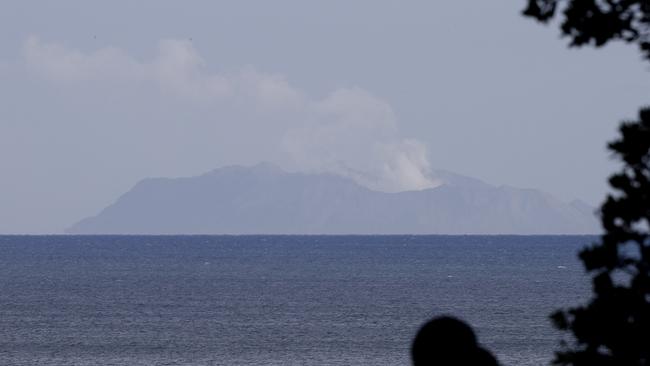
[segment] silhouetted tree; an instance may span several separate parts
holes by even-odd
[[[609,195],[600,210],[602,223],[605,232],[600,242],[580,251],[580,257],[588,272],[592,274],[593,297],[586,305],[557,312],[551,316],[557,328],[572,332],[576,340],[570,344],[564,343],[563,349],[556,354],[555,364],[580,366],[585,365],[650,365],[650,107],[640,111],[639,121],[624,122],[620,128],[620,138],[609,144],[609,148],[625,163],[622,170],[610,178],[610,184],[615,192]],[[650,60],[650,0],[529,0],[524,15],[546,22],[553,18],[559,6],[563,6],[564,18],[561,24],[563,34],[572,38],[571,46],[593,45],[601,46],[612,40],[621,40],[639,45],[647,60]]]
[[[528,5],[523,12],[524,16],[529,16],[546,23],[553,19],[560,7],[564,17],[561,22],[561,28],[563,35],[571,38],[571,46],[593,45],[599,47],[613,40],[620,40],[630,43],[637,43],[646,58],[650,61],[650,1],[646,0],[528,0]]]
[[[601,208],[602,222],[606,232],[602,237],[601,242],[581,251],[580,257],[588,271],[593,274],[593,297],[587,305],[555,313],[552,318],[559,329],[572,331],[576,342],[559,352],[554,363],[564,365],[650,365],[650,243],[648,230],[650,221],[650,108],[640,111],[640,121],[623,123],[620,128],[621,138],[608,145],[626,164],[621,171],[610,178],[610,184],[618,192],[609,196]]]

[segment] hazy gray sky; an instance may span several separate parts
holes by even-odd
[[[0,13],[0,233],[57,233],[79,219],[96,213],[144,177],[195,175],[225,165],[272,161],[290,170],[327,171],[347,175],[370,187],[387,191],[427,188],[438,184],[428,171],[441,167],[491,183],[543,189],[567,201],[578,197],[596,206],[606,193],[606,178],[616,167],[605,148],[621,119],[634,118],[639,107],[649,102],[648,68],[634,47],[615,45],[599,51],[567,49],[556,28],[542,26],[519,15],[524,1],[284,1],[19,1],[2,3]]]

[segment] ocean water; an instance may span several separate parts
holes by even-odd
[[[575,252],[597,238],[585,236],[0,236],[0,365],[409,365],[409,345],[419,326],[433,315],[450,314],[463,318],[473,325],[481,343],[490,349],[504,365],[544,365],[550,361],[562,335],[553,330],[547,316],[556,308],[579,304],[588,298],[590,285]]]

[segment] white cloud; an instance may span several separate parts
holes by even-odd
[[[289,85],[281,76],[261,73],[249,68],[235,74],[209,73],[205,71],[205,61],[198,53],[189,41],[169,39],[158,41],[156,56],[151,61],[143,62],[133,58],[119,48],[107,47],[88,53],[67,48],[59,44],[44,42],[36,37],[29,37],[23,46],[23,55],[28,66],[41,75],[55,81],[64,82],[113,81],[146,81],[156,84],[164,91],[197,100],[213,101],[229,97],[236,93],[257,99],[264,106],[276,106],[296,104],[301,98],[300,93]]]
[[[417,140],[400,138],[394,113],[388,104],[361,89],[338,89],[324,99],[313,104],[311,118],[287,132],[283,142],[285,149],[291,153],[299,167],[305,170],[330,172],[350,177],[359,183],[372,189],[390,192],[408,190],[416,190],[435,187],[438,183],[429,176],[429,164],[427,160],[425,146]]]
[[[119,48],[107,47],[88,53],[63,47],[59,44],[42,42],[38,37],[29,37],[25,43],[23,49],[24,58],[29,67],[40,74],[55,81],[72,82],[105,81],[120,81],[133,82],[146,81],[156,83],[164,90],[195,99],[208,99],[226,96],[230,91],[230,81],[220,75],[210,75],[202,72],[204,61],[188,41],[176,40],[163,40],[159,42],[156,56],[151,62],[141,62],[131,57]]]
[[[370,188],[385,191],[417,190],[436,186],[437,182],[429,177],[429,165],[424,144],[416,140],[401,137],[394,112],[388,103],[359,88],[345,88],[336,90],[320,100],[310,98],[302,91],[293,86],[281,75],[260,72],[249,67],[234,73],[218,73],[206,71],[206,63],[190,42],[181,40],[163,40],[159,42],[155,56],[149,61],[136,60],[120,48],[106,47],[89,53],[68,48],[56,43],[44,42],[36,37],[30,37],[24,44],[23,55],[27,64],[33,71],[54,82],[77,83],[99,82],[150,83],[171,96],[212,103],[238,101],[245,108],[262,110],[269,120],[281,120],[277,128],[284,131],[282,141],[276,142],[288,155],[292,164],[305,171],[334,173],[349,177]]]
[[[252,68],[246,68],[239,73],[237,83],[241,84],[243,93],[255,100],[263,107],[274,108],[282,107],[295,109],[304,106],[306,99],[302,92],[291,86],[285,78],[281,75],[261,73]]]
[[[117,78],[129,80],[144,78],[145,69],[138,63],[120,49],[113,47],[106,47],[91,53],[85,53],[81,51],[70,49],[55,43],[44,43],[39,38],[32,36],[27,39],[23,47],[23,55],[28,65],[41,74],[56,81],[77,82],[101,79],[112,79]]]
[[[231,92],[232,83],[228,78],[218,74],[207,74],[202,71],[205,62],[193,47],[189,41],[173,40],[161,40],[158,45],[158,55],[150,65],[143,64],[142,68],[146,70],[150,77],[167,90],[195,99],[208,99],[228,96]]]

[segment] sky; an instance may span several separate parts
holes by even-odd
[[[596,207],[607,193],[607,178],[619,165],[605,148],[622,120],[635,118],[650,93],[649,67],[634,47],[616,44],[600,49],[569,49],[556,26],[544,26],[519,15],[525,1],[489,2],[478,0],[457,2],[361,0],[355,1],[276,0],[272,1],[61,1],[52,2],[32,1],[3,2],[0,6],[0,233],[59,233],[81,218],[96,214],[143,178],[193,176],[227,165],[272,162],[290,171],[325,172],[347,176],[372,189],[387,191],[423,189],[438,186],[434,169],[446,169],[494,184],[545,190],[567,202],[579,198]]]

